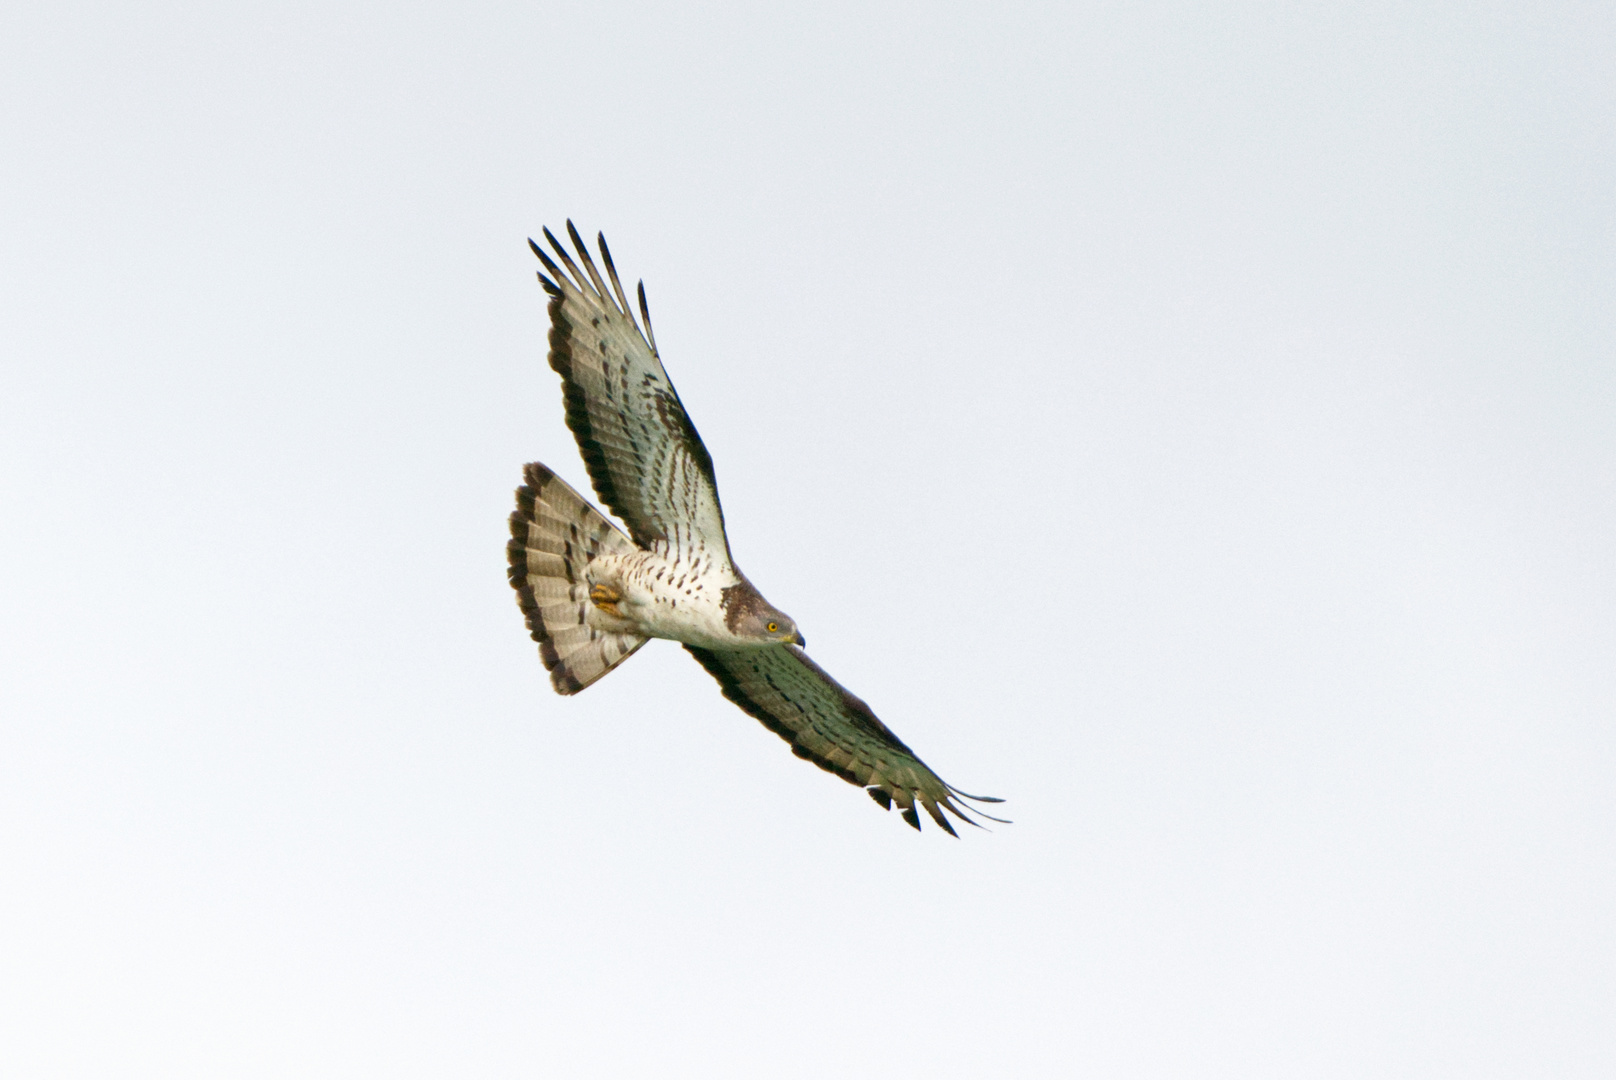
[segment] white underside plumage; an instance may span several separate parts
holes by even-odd
[[[591,588],[602,587],[621,598],[606,605],[597,604],[588,616],[588,625],[603,632],[630,633],[716,649],[756,646],[757,642],[737,637],[726,624],[722,590],[739,584],[740,578],[726,560],[715,559],[703,547],[673,558],[647,550],[598,557],[587,565],[586,580]]]

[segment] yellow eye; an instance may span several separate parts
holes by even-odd
[[[778,625],[774,622],[769,622],[766,628],[768,633],[774,633],[778,631]]]

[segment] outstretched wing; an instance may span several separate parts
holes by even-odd
[[[686,644],[685,648],[720,682],[724,696],[792,744],[793,753],[854,784],[866,787],[872,797],[887,810],[896,801],[908,822],[918,831],[921,825],[915,807],[917,802],[942,829],[957,836],[943,809],[970,824],[977,825],[956,800],[997,803],[999,799],[968,795],[942,781],[856,697],[835,682],[797,646],[786,645],[734,650],[710,650]],[[999,822],[976,807],[970,807],[977,814]]]
[[[611,286],[611,292],[570,220],[566,225],[583,269],[547,229],[543,231],[561,265],[536,243],[528,241],[548,273],[538,275],[550,299],[549,365],[562,377],[567,423],[576,437],[596,492],[640,546],[676,553],[698,547],[729,554],[711,460],[657,356],[642,282],[638,294],[646,333],[635,322],[602,234],[598,242]]]

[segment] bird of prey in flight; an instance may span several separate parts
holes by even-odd
[[[946,832],[957,835],[944,811],[975,825],[961,803],[1002,801],[966,794],[942,781],[871,710],[809,659],[797,624],[763,597],[732,560],[711,459],[660,361],[641,281],[637,301],[644,328],[636,322],[602,234],[599,244],[605,279],[570,220],[566,226],[578,260],[545,228],[552,253],[529,240],[545,271],[538,276],[549,297],[549,364],[561,376],[567,425],[574,433],[597,495],[626,527],[626,534],[542,463],[527,464],[510,525],[508,577],[556,692],[570,696],[592,684],[654,637],[678,641],[720,683],[723,695],[791,744],[793,753],[866,790],[885,809],[896,803],[911,826],[920,829],[917,804]],[[997,820],[973,805],[970,812]]]

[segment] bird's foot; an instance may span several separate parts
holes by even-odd
[[[595,584],[590,589],[589,598],[594,605],[601,610],[613,615],[619,615],[617,605],[623,599],[620,591],[606,584]]]

